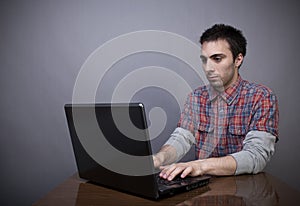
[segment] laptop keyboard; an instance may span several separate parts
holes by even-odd
[[[196,177],[188,177],[182,178],[179,176],[175,177],[174,179],[170,181],[162,178],[158,175],[156,176],[158,187],[158,188],[160,195],[171,195],[175,193],[176,192],[184,191],[188,191],[193,189],[207,185],[209,182],[210,177],[206,176]]]
[[[158,176],[157,175],[157,180],[159,184],[160,184],[168,186],[176,184],[187,184],[191,182],[190,178],[189,177],[183,178],[179,177],[175,177],[174,179],[170,181],[162,178]]]

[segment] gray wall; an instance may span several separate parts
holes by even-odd
[[[280,140],[276,146],[276,154],[266,170],[300,191],[299,148],[300,144],[298,123],[300,122],[298,107],[300,101],[298,93],[299,85],[299,31],[298,26],[300,1],[262,1],[236,0],[218,1],[214,0],[194,1],[176,1],[172,0],[156,1],[131,1],[127,0],[109,1],[20,1],[5,0],[0,2],[0,92],[1,96],[0,107],[0,118],[1,142],[0,146],[1,182],[0,203],[10,203],[10,205],[27,205],[34,202],[76,171],[76,167],[62,105],[72,100],[73,87],[80,68],[88,56],[97,48],[107,41],[124,33],[147,29],[162,30],[177,33],[196,43],[203,30],[213,24],[222,22],[233,25],[243,30],[249,44],[248,51],[241,73],[243,78],[267,85],[275,91],[279,98],[280,116]],[[193,87],[198,86],[198,80],[190,73],[181,72],[188,66],[174,58],[157,54],[142,54],[127,57],[115,65],[102,85],[103,93],[97,97],[97,101],[109,101],[111,90],[122,75],[134,68],[152,65],[163,66],[183,74]],[[134,99],[143,101],[148,105],[161,105],[168,110],[168,124],[161,137],[155,141],[156,148],[160,145],[175,126],[179,114],[178,106],[169,94],[164,95],[164,91],[151,88],[135,95]],[[158,94],[161,98],[153,98],[151,94]]]

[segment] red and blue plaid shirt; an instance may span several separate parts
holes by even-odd
[[[246,81],[239,76],[237,82],[233,85],[225,90],[225,92],[219,93],[210,86],[203,86],[198,88],[189,94],[179,121],[178,127],[189,130],[196,137],[196,153],[197,159],[212,157],[219,157],[234,153],[242,150],[243,146],[243,141],[246,135],[249,131],[264,131],[270,133],[278,138],[278,122],[279,116],[277,99],[274,93],[267,87]]]

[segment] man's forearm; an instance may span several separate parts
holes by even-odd
[[[203,171],[202,173],[205,174],[215,175],[219,176],[226,175],[232,175],[235,173],[237,165],[235,159],[231,156],[226,156],[222,157],[211,158],[200,160],[195,160],[200,162],[198,163],[200,164]]]
[[[155,167],[160,167],[158,166],[166,165],[174,163],[177,159],[177,155],[176,150],[173,146],[169,145],[164,145],[158,153],[154,155],[154,163]]]
[[[171,135],[171,136],[164,145],[164,146],[168,145],[173,147],[175,149],[175,153],[172,153],[172,155],[174,154],[176,155],[171,157],[171,158],[175,158],[175,160],[172,159],[172,163],[175,162],[179,161],[190,149],[195,142],[195,138],[191,132],[185,129],[178,127],[177,127]]]

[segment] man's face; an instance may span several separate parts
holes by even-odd
[[[218,41],[203,42],[202,47],[201,55],[200,57],[202,61],[202,65],[205,72],[207,78],[210,83],[215,89],[220,90],[226,89],[234,83],[238,78],[238,66],[242,63],[243,57],[241,54],[234,60],[228,43],[226,40],[216,40]]]

